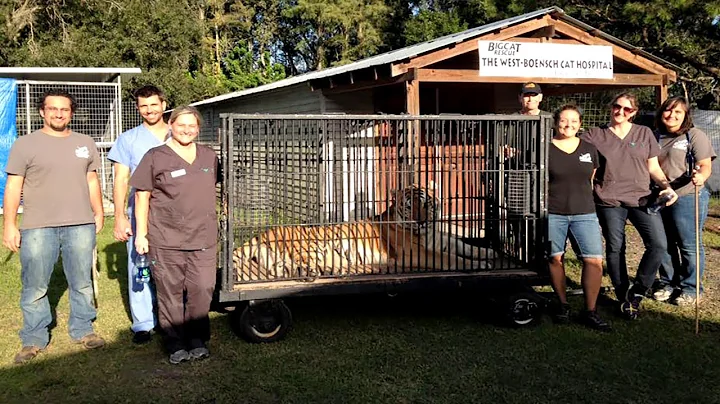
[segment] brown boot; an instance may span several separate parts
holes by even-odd
[[[15,364],[22,364],[28,362],[36,357],[39,353],[43,351],[40,347],[34,346],[26,346],[22,347],[21,351],[15,356],[14,361]]]
[[[73,341],[78,344],[82,344],[84,348],[89,349],[94,349],[102,347],[105,345],[105,340],[101,337],[94,333],[91,333],[78,340]]]

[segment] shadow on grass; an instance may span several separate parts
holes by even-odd
[[[576,325],[554,326],[547,321],[534,328],[517,330],[499,327],[477,320],[489,314],[472,293],[428,294],[391,298],[375,295],[294,299],[287,300],[295,318],[295,329],[284,342],[264,345],[247,344],[234,336],[224,315],[212,315],[211,358],[203,362],[169,365],[157,339],[148,345],[138,347],[128,344],[130,331],[121,331],[111,339],[117,341],[96,352],[77,350],[61,355],[51,352],[26,365],[0,368],[0,402],[74,402],[290,403],[468,403],[491,402],[519,403],[542,402],[631,402],[635,403],[718,402],[720,370],[720,351],[717,347],[718,325],[713,322],[703,323],[703,334],[694,337],[690,320],[679,314],[653,308],[639,322],[627,323],[604,311],[617,329],[613,334],[598,334]],[[577,298],[570,300],[574,307],[582,304]]]
[[[105,255],[105,259],[104,266],[101,265],[101,271],[107,270],[108,278],[117,281],[124,308],[128,318],[132,323],[132,318],[129,301],[128,290],[127,257],[127,243],[114,241],[106,244],[102,251]]]

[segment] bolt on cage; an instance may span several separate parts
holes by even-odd
[[[415,278],[430,279],[451,274],[505,276],[544,273],[544,258],[547,179],[546,162],[551,131],[550,118],[518,116],[294,115],[259,115],[221,114],[221,161],[224,177],[221,187],[220,263],[221,273],[220,301],[279,297],[310,286],[409,280]]]

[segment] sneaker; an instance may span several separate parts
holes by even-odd
[[[552,316],[554,323],[559,324],[565,324],[569,322],[570,316],[570,305],[566,303],[558,303]]]
[[[578,321],[589,328],[599,331],[603,332],[607,332],[612,331],[611,326],[601,318],[595,310],[590,311],[588,310],[583,310],[578,317]]]
[[[640,306],[643,296],[641,295],[633,294],[629,299],[623,302],[620,307],[621,311],[626,318],[630,320],[636,320],[639,316]]]
[[[675,300],[676,305],[683,307],[687,307],[694,306],[697,299],[698,303],[701,299],[696,297],[696,295],[694,295],[683,292],[678,296]]]
[[[133,343],[138,345],[147,343],[151,341],[152,339],[152,333],[149,331],[139,331],[134,333],[132,340]]]
[[[14,364],[20,364],[25,363],[35,358],[39,353],[44,350],[34,345],[32,346],[26,346],[22,347],[21,351],[14,357]]]
[[[184,349],[181,349],[176,351],[169,356],[169,362],[172,364],[178,364],[184,361],[186,361],[190,360],[190,356],[188,352]]]
[[[102,347],[105,345],[105,340],[101,337],[94,333],[90,333],[78,340],[74,340],[74,343],[78,344],[82,344],[85,349],[94,349]]]
[[[210,355],[208,348],[204,347],[193,348],[189,353],[189,356],[191,360],[199,360],[204,359],[209,357]]]
[[[654,291],[652,295],[653,299],[660,302],[664,302],[670,299],[674,292],[674,288],[669,285],[664,285]]]

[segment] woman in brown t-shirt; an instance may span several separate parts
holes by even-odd
[[[679,305],[693,305],[703,292],[702,285],[696,285],[697,270],[701,279],[705,264],[705,255],[702,243],[696,245],[695,219],[699,220],[699,239],[702,240],[702,230],[707,216],[710,195],[703,182],[712,174],[712,161],[716,156],[709,138],[705,133],[693,126],[688,103],[684,97],[673,97],[665,101],[656,113],[655,122],[657,130],[655,134],[660,144],[661,150],[658,158],[660,165],[679,197],[676,203],[661,211],[667,237],[669,254],[660,269],[660,279],[652,296],[659,301],[673,300]],[[695,195],[696,191],[699,203],[698,217],[695,216]],[[699,251],[699,267],[696,269],[696,251]]]
[[[135,246],[138,254],[148,253],[152,275],[157,290],[158,321],[165,334],[165,345],[170,355],[169,359],[174,365],[183,361],[207,358],[210,354],[206,344],[210,337],[210,327],[208,315],[216,278],[216,259],[217,223],[215,201],[215,187],[218,177],[218,161],[213,149],[194,143],[200,129],[200,116],[196,109],[191,107],[179,107],[174,110],[169,121],[172,137],[163,145],[150,149],[144,156],[130,180],[130,185],[136,189],[136,233]]]
[[[581,137],[597,147],[600,159],[600,165],[594,178],[594,194],[597,213],[605,240],[607,269],[615,289],[622,313],[629,319],[637,319],[642,298],[652,286],[657,271],[665,255],[667,246],[661,218],[646,211],[651,194],[650,185],[651,179],[663,189],[661,195],[667,194],[671,198],[667,204],[672,204],[677,198],[658,163],[659,146],[650,128],[631,123],[638,111],[637,100],[633,94],[623,93],[616,96],[611,103],[610,123],[604,126],[591,129]],[[644,241],[645,251],[637,270],[634,285],[630,288],[625,253],[626,246],[625,233],[625,223],[629,219]]]

